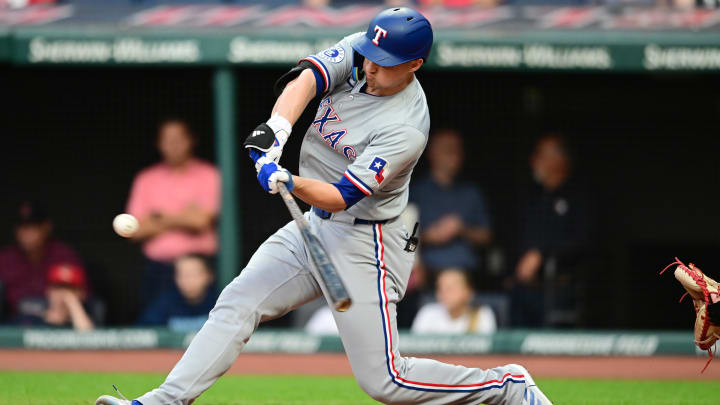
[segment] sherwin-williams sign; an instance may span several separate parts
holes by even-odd
[[[0,40],[0,59],[4,56],[17,64],[144,65],[260,65],[290,66],[304,56],[332,46],[338,38],[331,36],[299,37],[275,36],[222,35],[218,34],[197,36],[168,33],[146,33],[142,35],[115,34],[107,32],[27,31],[22,30]],[[573,42],[571,36],[555,35],[513,37],[512,41],[492,38],[479,38],[473,41],[438,38],[428,61],[428,67],[439,69],[532,70],[587,71],[720,71],[720,36],[697,38],[697,43],[682,44],[675,36],[668,34],[611,40],[590,42],[586,39]]]
[[[201,47],[199,41],[194,39],[178,40],[148,40],[130,37],[104,40],[100,39],[48,39],[41,36],[32,38],[28,43],[25,56],[30,64],[46,63],[57,64],[67,63],[98,64],[115,63],[132,63],[149,64],[178,63],[185,64],[202,62]]]

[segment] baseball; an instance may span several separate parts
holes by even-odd
[[[139,224],[136,218],[129,214],[124,213],[116,216],[113,221],[113,227],[116,233],[121,236],[127,238],[132,237],[136,233],[139,228]]]

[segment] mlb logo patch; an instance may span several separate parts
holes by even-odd
[[[369,167],[369,169],[376,173],[375,179],[379,185],[384,179],[384,170],[387,165],[387,161],[380,157],[375,157],[373,161]]]
[[[343,48],[335,46],[326,50],[322,54],[324,58],[334,63],[338,63],[343,60],[345,56],[345,52]]]

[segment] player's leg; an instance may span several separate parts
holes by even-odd
[[[244,270],[222,292],[206,323],[192,341],[186,352],[161,386],[137,399],[144,405],[186,405],[212,385],[233,363],[260,322],[278,317],[319,296],[322,292],[315,279],[307,269],[307,259],[302,239],[294,223],[289,223],[260,246]]]
[[[486,370],[470,368],[442,363],[434,360],[402,357],[398,350],[398,339],[395,320],[396,306],[406,286],[414,255],[403,250],[405,243],[404,227],[396,222],[386,225],[362,226],[363,230],[355,230],[350,240],[345,240],[330,249],[332,258],[339,269],[353,299],[353,306],[345,313],[334,313],[346,352],[359,385],[373,398],[384,403],[421,404],[521,404],[526,391],[527,372],[521,366],[509,365]],[[339,236],[325,230],[322,240],[338,240]]]

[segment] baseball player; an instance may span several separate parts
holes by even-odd
[[[551,404],[522,366],[512,364],[487,370],[467,368],[426,359],[404,357],[399,354],[395,307],[405,292],[414,257],[412,240],[398,217],[406,206],[410,176],[426,144],[430,123],[425,94],[414,74],[426,61],[434,38],[428,19],[413,9],[401,7],[382,11],[370,23],[367,32],[350,35],[332,47],[304,59],[276,83],[282,89],[268,121],[258,126],[245,141],[256,169],[261,186],[271,194],[278,193],[277,184],[282,181],[293,194],[313,207],[305,214],[348,288],[354,304],[347,312],[333,312],[351,367],[360,387],[375,400],[389,404]],[[279,317],[326,292],[309,260],[308,252],[295,222],[290,222],[265,241],[251,258],[246,268],[224,289],[204,326],[161,386],[131,402],[102,395],[95,404],[108,405],[133,405],[190,404],[229,369],[260,322]],[[300,157],[299,176],[295,176],[279,165],[282,150],[292,131],[292,126],[309,103],[317,97],[321,100],[315,119],[304,135]]]

